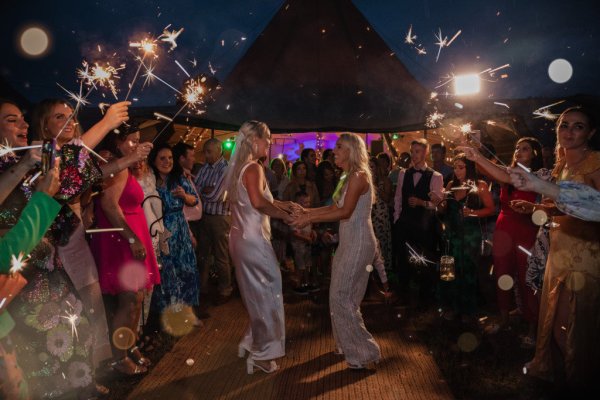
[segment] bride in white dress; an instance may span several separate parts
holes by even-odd
[[[242,358],[248,351],[247,372],[252,375],[255,367],[270,374],[279,368],[274,359],[285,356],[285,329],[281,275],[278,262],[270,241],[271,234],[269,217],[282,219],[289,223],[292,211],[300,211],[294,203],[274,200],[267,185],[262,165],[256,162],[259,158],[267,156],[270,144],[270,131],[265,123],[256,121],[247,121],[240,128],[225,180],[226,199],[231,205],[232,220],[229,241],[229,249],[235,268],[236,277],[242,299],[251,320],[244,336],[239,344],[238,355]]]

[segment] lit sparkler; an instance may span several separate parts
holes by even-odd
[[[160,113],[156,112],[153,113],[156,118],[165,120],[171,122],[172,122],[173,119]]]
[[[544,118],[548,120],[556,120],[559,116],[560,115],[556,114],[550,112],[550,108],[554,106],[562,103],[566,101],[565,100],[561,100],[561,101],[548,105],[539,108],[533,111],[534,118]]]
[[[176,60],[175,61],[176,65],[189,77],[191,77],[190,75],[180,63]]]
[[[14,274],[19,272],[23,270],[23,269],[27,264],[27,262],[29,258],[29,256],[25,257],[25,256],[21,251],[17,257],[15,257],[14,253],[11,257],[11,266],[9,272],[9,274]]]
[[[43,146],[41,145],[33,145],[18,147],[12,147],[7,144],[0,144],[0,157],[2,157],[7,154],[12,153],[16,151],[31,149],[36,148],[40,148]]]
[[[406,246],[408,247],[410,256],[409,258],[409,262],[418,266],[426,266],[428,262],[429,263],[435,265],[435,263],[427,259],[425,256],[418,253],[407,243],[405,242]]]
[[[427,53],[425,48],[423,47],[415,47],[415,51],[416,50],[418,55],[426,55]]]
[[[83,141],[79,141],[81,142],[79,144],[83,147],[89,152],[105,163],[108,163],[108,160],[107,160],[101,156],[92,149],[86,145]]]
[[[429,114],[426,118],[425,126],[429,128],[435,128],[437,127],[439,122],[445,117],[445,114],[441,113],[439,113],[436,109],[433,113]]]
[[[140,42],[130,42],[129,45],[130,47],[137,48],[143,51],[143,57],[137,57],[140,63],[137,69],[133,79],[129,85],[129,88],[124,100],[126,101],[128,99],[136,80],[138,76],[144,61],[148,55],[152,55],[157,59],[156,50],[156,39],[143,38]]]

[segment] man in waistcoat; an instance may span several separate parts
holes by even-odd
[[[413,166],[399,172],[397,185],[394,200],[394,252],[398,253],[396,268],[399,280],[399,296],[409,299],[409,288],[410,280],[414,280],[419,285],[419,307],[425,307],[431,304],[435,299],[435,289],[438,277],[437,269],[440,253],[440,223],[435,210],[437,205],[430,198],[442,198],[443,184],[443,176],[427,166],[426,161],[429,151],[429,143],[424,139],[418,139],[411,142],[410,152]],[[429,262],[415,260],[407,244],[420,256],[424,256]],[[438,196],[429,197],[431,192]]]

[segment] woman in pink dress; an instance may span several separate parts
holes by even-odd
[[[133,375],[146,372],[150,362],[133,346],[137,339],[137,332],[144,291],[160,283],[160,277],[145,216],[141,204],[144,198],[143,190],[129,169],[125,169],[106,181],[106,186],[96,202],[95,212],[98,228],[122,228],[122,231],[93,234],[91,242],[91,247],[98,267],[100,286],[103,294],[116,296],[117,307],[110,322],[113,338],[113,352],[117,360],[113,365],[114,369],[126,375]],[[136,150],[137,146],[152,146],[148,143],[139,144],[140,131],[132,125],[120,129],[121,134],[110,137],[109,150],[116,156],[125,156]]]

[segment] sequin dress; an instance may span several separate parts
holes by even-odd
[[[333,335],[337,348],[343,352],[348,363],[357,366],[379,361],[381,356],[379,345],[365,327],[360,309],[360,305],[365,294],[370,272],[367,266],[372,265],[376,252],[377,243],[373,230],[371,218],[372,203],[371,198],[371,188],[366,193],[361,195],[351,216],[347,219],[340,221],[339,230],[339,244],[332,262],[332,270],[329,299]],[[343,206],[347,190],[347,183],[341,198],[337,203],[338,207]]]
[[[91,357],[93,338],[88,317],[95,310],[85,310],[77,293],[56,252],[56,245],[67,243],[70,236],[80,221],[68,206],[64,205],[54,223],[40,244],[30,254],[31,258],[22,273],[29,282],[9,306],[9,311],[16,323],[13,337],[18,359],[28,382],[31,396],[36,399],[55,398],[86,387],[93,384],[93,367]],[[61,154],[60,176],[63,183],[55,198],[61,202],[67,202],[89,188],[101,176],[101,172],[86,151],[75,145],[64,145]],[[0,229],[12,228],[31,195],[31,188],[24,183],[15,188],[0,207]],[[0,159],[0,172],[5,171],[17,162],[19,158],[10,156]]]

